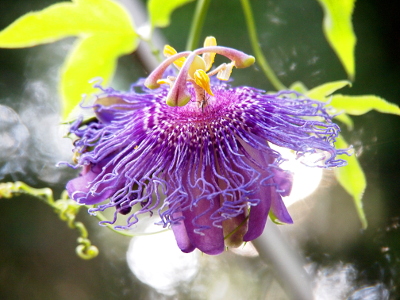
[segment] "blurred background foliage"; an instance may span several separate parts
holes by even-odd
[[[340,266],[351,266],[346,293],[356,299],[359,288],[379,285],[390,292],[390,299],[399,298],[400,270],[400,186],[398,182],[400,178],[399,137],[400,117],[371,112],[355,118],[355,131],[348,132],[343,126],[343,133],[347,141],[353,144],[366,173],[368,184],[363,201],[369,225],[368,230],[362,231],[350,196],[338,186],[332,173],[326,171],[320,189],[307,199],[290,207],[296,224],[282,227],[306,258],[311,270],[329,272]],[[88,226],[91,241],[100,248],[100,256],[90,261],[83,261],[75,255],[77,234],[58,218],[49,207],[32,198],[20,196],[12,199],[1,199],[0,220],[0,299],[161,299],[174,297],[159,294],[138,280],[130,271],[126,263],[126,250],[130,240],[97,225],[97,219],[89,217],[83,208],[77,217]],[[25,49],[0,49],[0,104],[12,108],[18,115],[4,109],[0,110],[0,168],[2,181],[22,180],[36,187],[50,186],[58,196],[68,179],[74,177],[75,171],[54,166],[59,160],[69,160],[69,141],[61,139],[62,134],[50,128],[58,121],[59,101],[57,93],[58,69],[74,39],[69,38],[56,43]],[[309,88],[331,81],[345,79],[346,75],[338,59],[327,43],[321,29],[323,12],[316,0],[252,0],[261,45],[265,55],[282,82],[287,85],[300,80]],[[398,11],[400,6],[394,1],[365,0],[356,2],[353,22],[358,41],[356,48],[356,78],[352,87],[343,89],[344,95],[375,94],[400,105],[400,43]],[[267,274],[269,268],[262,264],[258,257],[241,257],[228,252],[216,258],[205,258],[203,274],[226,276],[225,293],[211,297],[205,291],[207,281],[197,280],[180,288],[176,296],[180,299],[225,299],[229,292],[242,286],[248,288],[249,294],[265,299],[259,274]],[[252,53],[239,0],[212,0],[202,36],[215,35],[219,44],[239,49],[247,53]],[[173,13],[171,26],[161,30],[168,42],[179,51],[184,49],[195,5],[191,3]],[[1,0],[0,30],[28,11],[41,9],[56,2],[47,0]],[[147,74],[134,54],[120,59],[113,87],[128,90],[130,83]],[[233,72],[234,85],[248,85],[267,90],[272,89],[260,70],[249,68]],[[217,270],[209,267],[214,264],[220,266]]]

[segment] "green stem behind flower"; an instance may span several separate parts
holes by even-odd
[[[260,45],[258,38],[255,24],[254,19],[249,0],[241,0],[243,11],[245,17],[251,44],[256,58],[256,62],[259,64],[267,78],[271,82],[275,89],[280,90],[286,89],[285,85],[283,85],[275,74],[264,56],[262,51]]]
[[[212,0],[198,0],[193,19],[189,35],[186,46],[186,50],[190,50],[191,51],[199,47],[198,46],[198,45],[200,38],[201,33],[206,16],[209,5],[211,1]]]

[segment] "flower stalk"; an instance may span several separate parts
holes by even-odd
[[[258,64],[259,64],[265,75],[270,82],[277,91],[286,89],[285,85],[280,81],[272,69],[264,55],[261,49],[259,40],[258,40],[256,27],[251,7],[249,0],[240,0],[242,5],[243,11],[245,18],[250,39],[251,44]]]
[[[195,12],[193,17],[189,35],[187,42],[186,47],[187,50],[191,51],[197,48],[200,39],[201,33],[205,20],[208,8],[211,1],[212,0],[198,0],[196,6]]]

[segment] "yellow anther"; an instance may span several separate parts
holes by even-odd
[[[207,36],[204,42],[204,47],[215,46],[217,46],[216,38],[212,36],[208,36],[208,38]]]
[[[169,84],[167,85],[172,86],[176,78],[172,76],[168,76],[167,78],[157,80],[157,84]]]
[[[205,70],[205,66],[206,66],[205,62],[202,57],[198,56],[196,56],[193,61],[189,69],[188,74],[191,78],[194,78],[194,73],[198,70]]]
[[[172,47],[168,45],[165,45],[163,51],[164,56],[167,57],[173,56],[173,55],[177,54],[177,51]],[[183,57],[180,58],[174,61],[174,65],[178,68],[180,69],[183,65],[185,61],[185,58]]]
[[[232,62],[228,64],[224,64],[219,71],[216,77],[220,80],[226,81],[229,80],[232,70],[235,65],[235,62],[232,61]]]
[[[169,57],[173,55],[177,54],[177,52],[174,48],[169,45],[165,45],[163,51],[163,53],[165,57]]]
[[[209,71],[212,66],[216,53],[204,53],[202,56],[206,64],[206,68],[205,71]],[[217,46],[217,43],[215,37],[211,36],[208,37],[207,36],[204,42],[204,47]]]
[[[210,83],[210,79],[209,77],[204,70],[199,69],[194,73],[194,77],[195,83],[206,91],[209,95],[214,96],[214,95],[211,89]]]
[[[161,80],[157,80],[157,84],[167,84],[171,85],[171,82],[169,80],[165,79],[159,79]]]

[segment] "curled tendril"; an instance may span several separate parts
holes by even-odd
[[[81,237],[80,236],[77,240],[79,244],[76,248],[76,254],[83,259],[89,260],[97,256],[99,252],[98,248],[96,246],[92,245],[89,239]]]
[[[9,199],[16,195],[22,194],[28,194],[41,200],[53,208],[61,220],[65,221],[71,229],[77,229],[80,235],[77,240],[78,244],[76,252],[79,257],[86,260],[91,259],[97,256],[99,252],[98,248],[90,243],[92,242],[88,238],[88,233],[86,228],[82,222],[75,221],[76,216],[81,206],[71,199],[70,200],[65,190],[60,197],[62,198],[55,201],[53,197],[53,191],[49,188],[45,188],[39,189],[33,188],[22,182],[14,182],[0,183],[0,198],[4,198]]]

